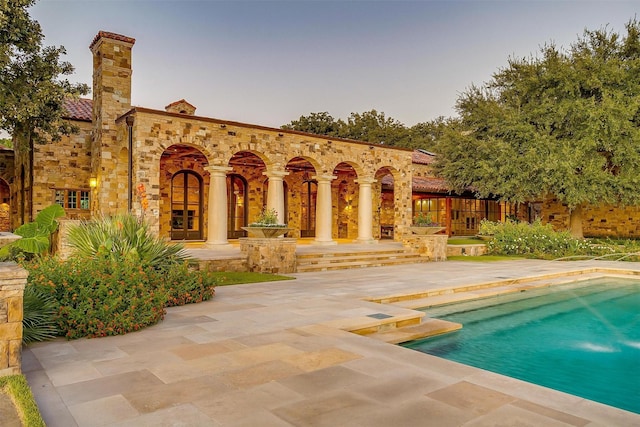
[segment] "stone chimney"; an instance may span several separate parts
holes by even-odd
[[[135,42],[134,38],[103,31],[99,31],[89,46],[93,54],[93,112],[92,116],[93,124],[92,147],[92,173],[97,179],[97,187],[93,195],[95,199],[93,206],[94,213],[101,212],[105,214],[114,214],[118,207],[117,198],[117,165],[117,160],[122,149],[126,149],[127,145],[126,138],[119,138],[115,120],[131,108],[132,48]]]

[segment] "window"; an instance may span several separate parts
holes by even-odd
[[[54,196],[54,203],[58,204],[66,209],[85,210],[90,210],[90,190],[79,190],[57,189],[56,188]]]

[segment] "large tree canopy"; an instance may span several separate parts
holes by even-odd
[[[409,128],[399,121],[390,117],[386,117],[384,112],[379,112],[374,109],[363,113],[351,113],[347,120],[335,119],[327,112],[312,113],[307,116],[301,116],[298,120],[294,120],[281,127],[286,129],[369,142],[375,144],[379,144],[398,147],[432,149],[434,142],[442,132],[448,121],[441,117],[429,122],[419,123]]]
[[[458,190],[472,186],[480,197],[497,195],[508,201],[522,202],[550,195],[567,204],[572,211],[571,226],[575,235],[581,235],[581,209],[585,203],[616,203],[635,205],[640,202],[640,27],[636,20],[627,23],[625,36],[621,36],[606,29],[585,32],[570,48],[561,51],[553,45],[542,46],[539,57],[509,60],[507,66],[494,74],[492,80],[480,87],[474,85],[460,95],[456,106],[461,120],[446,129],[436,146],[436,172]]]
[[[43,143],[50,139],[57,140],[63,134],[68,134],[72,129],[68,123],[62,120],[64,98],[71,96],[77,96],[88,93],[88,87],[83,84],[74,84],[59,77],[73,74],[73,67],[68,62],[60,61],[60,56],[66,54],[63,47],[42,46],[44,37],[38,22],[31,19],[27,9],[34,4],[36,0],[0,0],[0,128],[12,134],[16,149],[27,148],[34,142]]]

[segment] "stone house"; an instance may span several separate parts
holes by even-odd
[[[220,246],[246,234],[242,227],[253,221],[263,208],[275,209],[280,221],[292,228],[289,237],[313,239],[317,244],[335,244],[338,238],[370,243],[382,238],[398,239],[408,228],[417,212],[425,212],[446,228],[449,235],[474,235],[482,218],[498,220],[510,215],[528,218],[530,214],[526,207],[518,213],[513,206],[493,200],[478,200],[471,194],[451,195],[441,179],[434,177],[429,168],[434,154],[343,139],[197,116],[196,107],[183,99],[169,104],[162,110],[131,106],[132,49],[136,40],[126,36],[100,31],[89,46],[93,54],[93,98],[66,101],[67,118],[78,126],[79,132],[54,143],[34,147],[32,153],[16,153],[0,148],[0,202],[10,205],[11,229],[32,219],[39,211],[53,203],[63,205],[69,219],[83,219],[129,211],[144,217],[158,235],[173,240],[204,241],[208,247]]]

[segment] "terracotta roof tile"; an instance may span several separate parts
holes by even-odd
[[[428,165],[434,162],[435,158],[435,154],[429,152],[424,150],[414,150],[412,154],[412,162],[417,164],[421,164]]]
[[[135,43],[135,39],[130,37],[110,32],[104,31],[99,31],[97,35],[94,38],[92,42],[89,47],[90,49],[97,43],[99,39],[104,38],[108,38],[133,44]]]
[[[92,122],[92,104],[93,104],[91,99],[79,98],[81,99],[66,99],[64,102],[64,108],[67,112],[62,116],[67,119]]]
[[[449,187],[446,185],[446,181],[444,179],[432,177],[428,178],[420,177],[412,177],[412,190],[415,191],[423,192],[444,193],[449,191]],[[382,178],[381,182],[384,188],[393,188],[393,178],[391,175],[387,175]]]
[[[185,100],[186,99],[182,99],[171,103],[166,106],[165,105],[165,109],[173,106],[178,105],[182,103],[194,108],[195,109],[196,107],[190,103]]]

